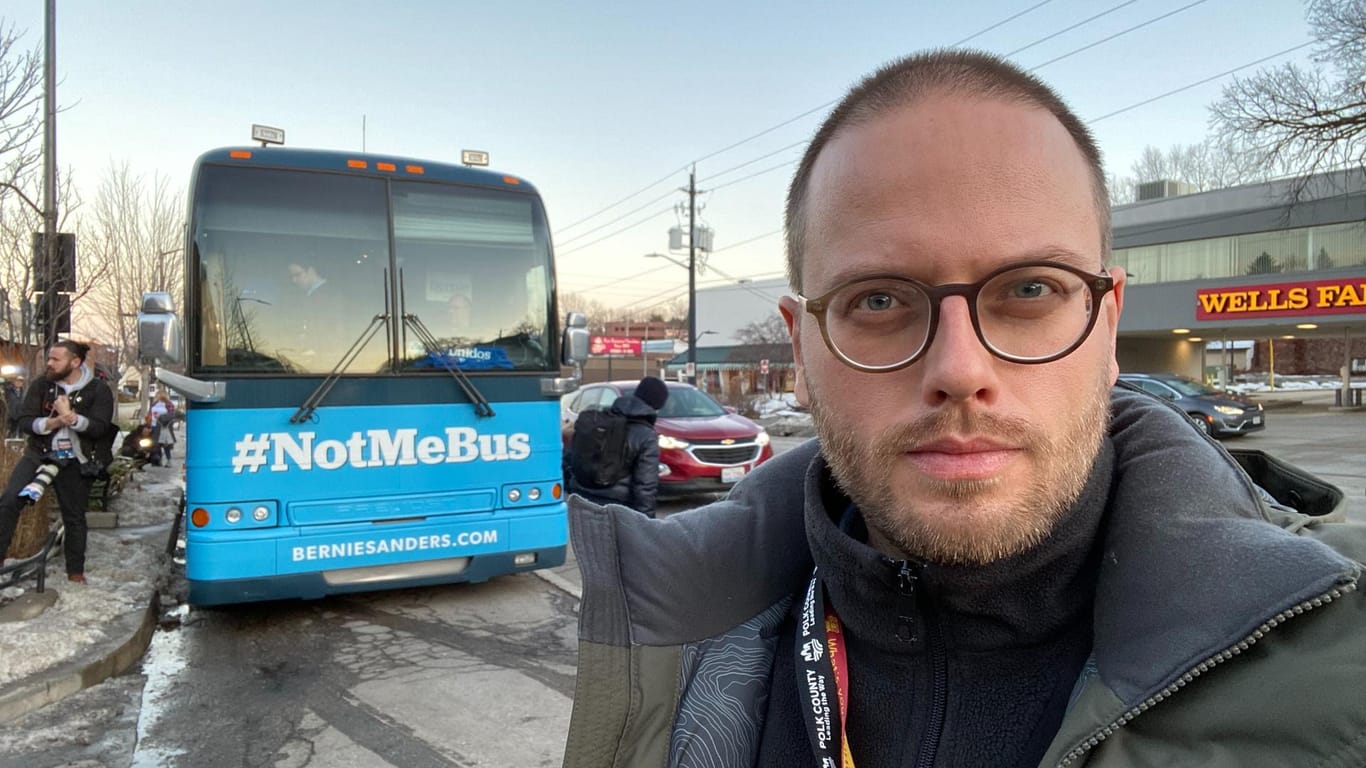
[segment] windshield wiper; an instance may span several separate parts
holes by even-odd
[[[403,271],[398,271],[399,287],[400,314],[403,319],[404,327],[412,329],[430,358],[439,363],[455,380],[475,408],[476,415],[482,418],[491,417],[496,415],[488,399],[478,390],[465,372],[457,365],[451,364],[451,355],[441,350],[441,344],[430,330],[417,315],[406,313],[406,290]]]
[[[367,327],[324,379],[290,418],[289,423],[296,424],[310,419],[320,403],[335,385],[338,380],[373,337],[379,328],[388,326],[389,315],[386,308],[386,313],[375,315]]]
[[[439,363],[456,381],[474,406],[477,415],[481,417],[491,417],[495,415],[490,403],[474,385],[466,373],[458,366],[451,363],[451,355],[440,350],[441,344],[417,315],[404,314],[403,318],[406,327],[411,328],[425,348],[428,357]]]
[[[389,276],[386,269],[381,278],[384,300],[384,312],[373,317],[370,323],[324,379],[289,419],[289,423],[294,424],[300,423],[311,418],[321,402],[335,385],[339,378],[366,346],[380,327],[388,328],[391,316],[389,298]]]

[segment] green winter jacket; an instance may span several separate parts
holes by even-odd
[[[1096,600],[1093,650],[1075,695],[1041,765],[1102,767],[1185,766],[1359,768],[1366,765],[1366,597],[1358,586],[1366,556],[1366,525],[1346,522],[1338,490],[1258,453],[1236,456],[1191,429],[1182,414],[1148,396],[1115,389],[1110,436],[1116,459]],[[813,440],[758,468],[723,501],[657,521],[626,510],[571,499],[571,536],[583,576],[578,677],[565,768],[742,768],[753,765],[762,732],[776,635],[813,568],[802,518],[807,511],[806,472],[819,447]]]

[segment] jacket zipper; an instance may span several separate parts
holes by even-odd
[[[1242,640],[1202,661],[1165,688],[1121,715],[1108,725],[1095,731],[1080,745],[1064,756],[1058,763],[1058,768],[1065,768],[1094,748],[1124,725],[1156,704],[1169,698],[1178,690],[1221,663],[1229,660],[1247,650],[1271,630],[1289,619],[1330,603],[1357,589],[1358,581],[1354,579],[1346,584],[1336,587],[1317,597],[1304,601],[1273,616]]]
[[[916,768],[931,768],[935,762],[944,724],[947,694],[947,673],[946,652],[943,636],[931,606],[926,599],[922,612],[925,621],[932,678],[932,696],[930,713],[924,742],[919,750],[915,764]],[[906,561],[900,561],[898,576],[898,591],[919,603],[916,593],[917,567]]]

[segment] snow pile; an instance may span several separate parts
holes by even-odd
[[[100,642],[119,644],[128,637],[107,637],[110,630],[120,625],[114,620],[126,613],[144,612],[165,571],[167,542],[184,484],[180,468],[168,469],[149,465],[129,478],[121,495],[111,502],[109,510],[118,513],[118,528],[91,530],[88,537],[86,571],[87,585],[68,584],[60,551],[47,563],[47,590],[57,590],[59,597],[53,605],[34,619],[2,625],[3,651],[0,655],[0,688],[51,667],[70,662],[80,662]],[[35,582],[29,581],[6,592],[35,589]]]

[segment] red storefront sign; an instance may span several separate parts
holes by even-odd
[[[606,336],[592,336],[590,340],[590,355],[640,356],[642,351],[642,340],[637,338]]]
[[[1197,291],[1196,320],[1251,319],[1273,317],[1317,316],[1339,314],[1366,314],[1366,279],[1324,280],[1269,284],[1253,286],[1201,289]]]

